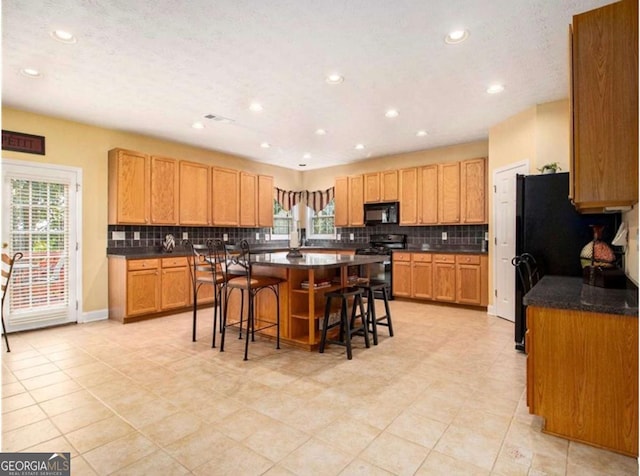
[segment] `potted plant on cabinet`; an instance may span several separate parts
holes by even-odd
[[[553,163],[545,164],[540,168],[536,169],[543,174],[555,173],[559,170],[562,170],[558,162],[551,162]]]

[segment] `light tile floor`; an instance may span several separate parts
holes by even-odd
[[[242,361],[243,341],[229,338],[226,352],[210,349],[210,310],[200,311],[199,342],[191,343],[189,312],[127,325],[105,321],[11,335],[12,353],[2,353],[2,451],[69,451],[72,456],[72,475],[169,475],[193,474],[200,475],[364,475],[625,475],[638,474],[637,460],[541,433],[541,419],[529,415],[524,401],[525,356],[513,349],[513,324],[478,311],[395,300],[392,305],[396,336],[391,339],[382,328],[379,346],[366,349],[358,338],[353,360],[348,362],[342,347],[330,346],[324,355],[286,347],[276,352],[271,341],[260,339],[250,345],[250,361]]]

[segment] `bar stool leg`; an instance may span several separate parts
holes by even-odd
[[[277,341],[276,349],[280,349],[280,313],[279,290],[279,284],[276,289],[274,289],[276,300],[277,313],[276,316],[276,343]]]
[[[377,320],[374,291],[369,287],[367,294],[367,327],[370,323],[373,336],[373,344],[378,346]]]
[[[347,300],[344,296],[342,300],[341,311],[341,339],[345,342],[347,350],[347,356],[348,360],[352,360],[351,332],[349,319],[347,312]]]
[[[365,311],[361,295],[356,295],[354,301],[354,312],[355,310],[355,299],[357,299],[360,312],[361,320],[365,343],[366,348],[370,348],[368,333],[368,325],[367,321],[368,317]]]
[[[382,290],[385,309],[389,332],[390,337],[394,337],[391,315],[389,304],[388,295],[386,287],[383,287]]]
[[[324,353],[325,346],[326,342],[327,333],[327,329],[329,322],[329,318],[331,307],[331,297],[328,297],[326,300],[325,310],[323,322],[323,327],[322,331],[320,344],[319,349],[319,353]]]

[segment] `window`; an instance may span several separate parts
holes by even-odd
[[[334,213],[335,207],[335,202],[333,198],[321,211],[316,212],[311,208],[307,207],[307,215],[308,219],[307,228],[307,238],[314,239],[335,239]]]
[[[273,220],[273,227],[271,233],[271,240],[285,240],[289,239],[289,233],[293,226],[293,217],[297,215],[297,205],[288,211],[284,210],[277,200],[274,199],[273,210],[274,219]]]
[[[24,256],[14,267],[10,289],[8,306],[9,314],[6,324],[8,330],[22,330],[77,321],[81,274],[79,268],[77,238],[79,231],[80,201],[79,190],[81,171],[68,167],[59,167],[4,159],[3,167],[3,242],[8,243],[8,255],[20,251]]]

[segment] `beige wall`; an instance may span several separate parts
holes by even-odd
[[[107,151],[116,147],[126,148],[152,154],[212,164],[216,164],[273,176],[275,185],[282,188],[298,189],[301,182],[301,172],[252,161],[243,158],[134,134],[91,126],[2,107],[2,129],[46,136],[46,155],[42,156],[2,150],[2,157],[37,162],[79,167],[83,172],[83,234],[82,238],[83,286],[83,312],[106,310],[108,305],[107,286]]]
[[[489,135],[489,158],[488,162],[489,184],[489,190],[493,190],[493,175],[496,170],[518,162],[529,161],[529,173],[534,174],[538,173],[537,169],[550,162],[558,162],[563,171],[569,171],[569,102],[567,99],[534,106],[523,111],[490,128]],[[495,228],[493,222],[493,194],[489,193],[489,232],[490,256],[494,256],[494,244]],[[489,304],[493,304],[494,289],[493,276],[493,266],[490,262],[489,271]]]
[[[350,164],[309,171],[305,172],[302,178],[302,188],[308,190],[323,190],[333,186],[335,177],[361,174],[393,169],[398,169],[434,163],[450,162],[481,157],[487,157],[488,151],[488,144],[487,140],[483,140],[468,143],[400,154],[378,157]]]

